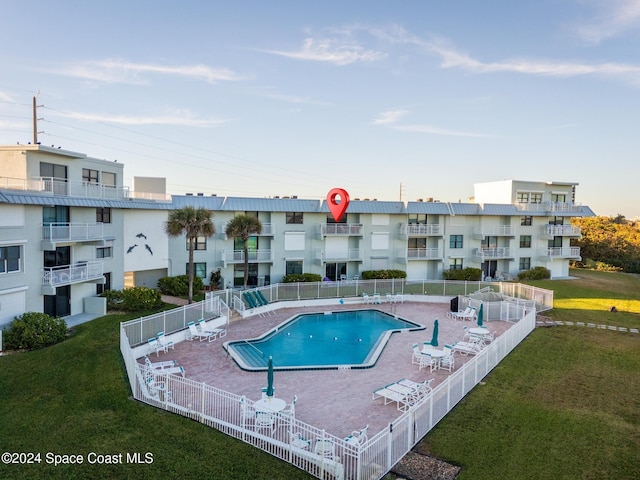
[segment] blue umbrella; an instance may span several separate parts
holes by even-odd
[[[479,327],[483,326],[483,304],[481,304],[477,315],[477,324]]]
[[[274,388],[273,384],[274,382],[274,378],[273,361],[271,356],[270,356],[268,361],[267,380],[267,388],[266,393],[267,397],[273,397],[274,395]]]
[[[438,346],[438,319],[435,319],[434,323],[434,327],[432,339],[430,343],[431,345],[435,347]]]

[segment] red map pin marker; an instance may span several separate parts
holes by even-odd
[[[341,188],[334,188],[330,190],[327,196],[327,203],[330,211],[335,221],[338,223],[346,211],[348,207],[350,199],[347,191]],[[340,201],[337,201],[337,197],[339,197]]]

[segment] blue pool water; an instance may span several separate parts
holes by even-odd
[[[273,357],[274,368],[278,370],[295,369],[311,369],[366,368],[374,365],[392,333],[404,330],[418,330],[426,328],[419,324],[373,309],[349,311],[312,313],[298,315],[258,338],[225,343],[225,348],[240,367],[246,370],[266,370],[269,356]]]

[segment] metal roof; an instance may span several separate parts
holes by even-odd
[[[442,202],[408,202],[406,209],[407,213],[412,214],[429,214],[433,215],[437,214],[446,215],[450,214],[450,210],[446,203]]]
[[[233,197],[227,197],[221,210],[230,211],[258,211],[281,212],[303,212],[314,213],[319,211],[320,207],[320,201],[311,199],[285,198],[255,198]]]
[[[172,195],[172,209],[179,209],[188,206],[196,208],[203,208],[214,211],[220,210],[225,199],[224,197],[210,196],[175,195]]]
[[[379,201],[375,200],[371,201],[363,200],[351,200],[347,209],[347,213],[368,214],[405,214],[406,210],[403,202],[383,201]],[[322,202],[321,212],[325,213],[329,213],[328,205],[326,201]]]
[[[24,193],[12,193],[4,191],[0,200],[1,203],[29,205],[54,205],[84,207],[96,207],[120,209],[140,209],[169,210],[173,208],[172,203],[164,202],[147,201],[132,199],[122,199],[120,200],[97,198],[73,197]]]

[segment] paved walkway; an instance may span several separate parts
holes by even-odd
[[[455,321],[447,318],[448,304],[406,302],[402,304],[387,304],[377,305],[380,309],[414,321],[426,326],[426,330],[393,334],[375,366],[369,369],[297,371],[275,371],[275,382],[276,396],[289,402],[297,394],[296,418],[307,423],[323,429],[336,436],[345,436],[369,423],[369,437],[387,427],[392,420],[400,415],[394,404],[384,405],[382,399],[372,400],[372,391],[393,381],[408,378],[417,381],[434,378],[433,387],[442,381],[450,372],[441,369],[431,374],[426,368],[419,372],[418,365],[412,365],[412,344],[431,340],[434,319],[439,318],[439,345],[462,340],[464,325],[473,326],[470,322]],[[182,342],[167,354],[161,354],[159,360],[174,359],[185,368],[186,377],[255,400],[260,399],[262,386],[266,386],[266,372],[249,372],[241,370],[227,354],[222,344],[227,341],[258,337],[268,330],[299,313],[315,311],[332,311],[362,308],[362,305],[341,305],[337,303],[331,307],[285,308],[278,310],[276,315],[262,317],[256,316],[234,321],[227,328],[227,337],[210,343],[195,340]],[[487,326],[499,336],[513,324],[507,322],[491,321]],[[457,367],[470,358],[455,354]]]

